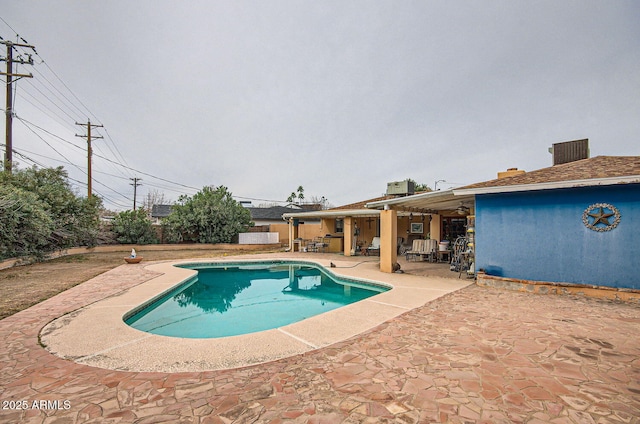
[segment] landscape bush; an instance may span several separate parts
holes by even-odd
[[[15,169],[12,173],[0,172],[0,259],[29,257],[42,258],[52,252],[76,246],[95,246],[99,229],[99,212],[102,201],[97,197],[83,198],[76,195],[69,183],[66,171],[62,167],[54,168],[41,168],[34,167],[22,170]]]
[[[155,244],[159,242],[157,235],[150,220],[146,211],[142,209],[119,212],[115,217],[113,221],[112,230],[115,233],[117,242],[123,244]]]
[[[163,222],[163,233],[166,240],[171,243],[189,242],[204,243],[231,243],[240,232],[246,232],[253,224],[249,211],[238,202],[234,200],[231,194],[225,186],[214,187],[206,186],[192,197],[182,195],[173,207],[171,213]]]

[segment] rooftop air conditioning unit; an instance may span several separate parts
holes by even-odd
[[[408,180],[397,182],[389,182],[387,185],[387,195],[394,195],[399,196],[410,195],[414,194],[415,190],[415,182]]]
[[[589,146],[588,139],[583,139],[558,143],[555,143],[549,150],[553,157],[553,166],[589,158]]]

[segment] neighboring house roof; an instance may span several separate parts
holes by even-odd
[[[162,218],[166,217],[170,215],[172,209],[172,205],[153,205],[152,208],[151,213],[151,217],[156,218]]]
[[[252,220],[269,220],[282,221],[282,215],[286,213],[297,212],[302,212],[299,208],[286,207],[282,206],[273,206],[271,207],[262,208],[256,207],[247,207],[251,215]]]
[[[629,183],[640,183],[640,156],[597,156],[597,157],[561,164],[500,179],[496,179],[453,189],[455,194],[472,194],[535,190],[587,186],[607,185]]]

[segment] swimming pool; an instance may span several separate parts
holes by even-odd
[[[280,327],[359,301],[388,290],[385,286],[338,277],[313,263],[278,261],[274,262],[254,262],[214,264],[184,264],[179,267],[197,270],[197,276],[176,287],[167,293],[129,312],[124,319],[127,324],[139,330],[159,335],[188,338],[216,338],[257,332]]]

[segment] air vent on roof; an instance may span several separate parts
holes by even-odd
[[[509,168],[505,171],[502,171],[497,173],[497,178],[500,179],[516,175],[520,175],[525,173],[525,171],[524,170],[520,170],[517,168]]]
[[[588,139],[579,140],[557,143],[555,143],[549,150],[553,157],[553,166],[561,164],[589,158],[589,152]]]

